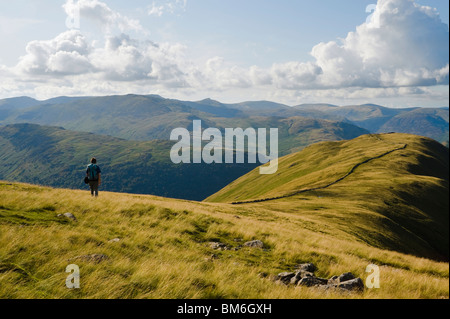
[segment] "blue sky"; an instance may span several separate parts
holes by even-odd
[[[154,93],[167,97],[194,100],[210,97],[225,102],[266,99],[291,105],[314,102],[323,102],[339,104],[376,103],[395,107],[408,106],[448,106],[448,48],[448,0],[346,0],[342,1],[328,0],[313,1],[295,0],[157,0],[153,1],[83,0],[0,1],[0,37],[3,41],[0,57],[0,98],[19,95],[47,98],[59,95],[95,95],[137,93],[141,94]],[[367,7],[376,4],[382,23],[380,28],[365,28],[366,20],[371,13],[366,11]],[[66,21],[71,9],[81,4],[80,25],[69,31]],[[390,37],[397,31],[402,42]],[[70,49],[61,48],[61,43],[71,43]],[[422,41],[431,51],[423,50]],[[437,9],[429,12],[424,6]],[[390,58],[398,53],[399,59]]]

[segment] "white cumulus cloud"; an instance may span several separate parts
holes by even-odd
[[[19,72],[24,74],[35,75],[81,74],[90,70],[92,66],[87,58],[90,48],[84,36],[78,31],[74,30],[70,30],[60,34],[52,40],[42,41],[33,41],[29,43],[26,48],[26,55],[21,57],[15,69]]]
[[[174,0],[170,1],[166,0],[167,1],[153,1],[151,5],[149,6],[147,11],[149,16],[156,16],[160,17],[165,13],[174,14],[179,11],[184,11],[186,8],[187,4],[187,0]]]
[[[442,22],[437,12],[432,8],[419,5],[412,0],[379,0],[371,20],[358,26],[343,39],[319,43],[311,49],[312,62],[294,61],[283,63],[273,63],[270,67],[250,66],[239,66],[220,57],[210,57],[198,63],[186,58],[189,48],[177,43],[159,43],[131,36],[128,31],[143,31],[140,21],[121,15],[99,0],[67,0],[63,7],[68,17],[80,14],[82,24],[84,19],[95,21],[106,31],[103,39],[94,41],[79,30],[68,30],[49,40],[28,42],[25,54],[14,67],[9,68],[0,65],[2,85],[1,91],[17,92],[27,86],[36,93],[47,95],[54,87],[54,92],[66,94],[119,93],[157,92],[161,94],[178,92],[208,96],[212,93],[242,95],[280,98],[285,97],[297,100],[304,98],[349,98],[426,95],[439,94],[424,88],[449,84],[449,35],[448,26]],[[155,1],[148,8],[148,14],[159,16],[166,13],[175,13],[186,8],[187,0]]]
[[[371,22],[360,25],[344,39],[339,43],[335,41],[317,44],[312,50],[311,54],[316,60],[316,65],[321,68],[323,72],[319,77],[319,84],[324,86],[363,87],[389,87],[412,86],[425,86],[441,84],[448,84],[449,42],[448,26],[442,23],[437,12],[428,7],[418,5],[413,0],[379,0]]]
[[[117,27],[122,32],[129,30],[142,31],[143,28],[138,20],[127,17],[113,10],[105,3],[98,0],[67,0],[63,7],[68,17],[78,17],[81,19],[86,18],[99,24],[104,30],[109,32]]]
[[[312,48],[311,53],[314,60],[310,62],[295,61],[284,63],[274,63],[269,69],[256,66],[245,68],[234,66],[217,57],[207,61],[206,66],[199,70],[210,86],[218,89],[255,87],[276,90],[324,90],[354,88],[374,88],[372,89],[449,85],[449,37],[448,26],[442,22],[437,12],[432,8],[416,4],[413,0],[379,0],[372,18],[368,22],[356,27],[355,31],[349,32],[344,39],[320,43]]]

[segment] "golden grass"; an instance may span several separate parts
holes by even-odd
[[[99,198],[93,200],[88,192],[46,188],[31,185],[0,182],[0,298],[226,298],[287,299],[310,298],[449,298],[449,264],[375,248],[339,227],[334,227],[329,218],[285,210],[282,203],[270,205],[257,204],[238,206],[226,204],[201,203],[155,197],[101,192]],[[381,289],[367,289],[362,293],[345,294],[321,291],[313,288],[297,288],[280,285],[257,275],[263,272],[272,275],[292,269],[301,262],[313,262],[318,268],[317,275],[326,278],[350,271],[364,280],[367,276],[365,269],[368,264],[375,263],[381,267]],[[206,244],[211,241],[219,241],[234,248],[253,238],[265,242],[265,249],[244,248],[237,250],[216,251]],[[81,289],[67,289],[65,268],[73,262],[80,267]],[[90,254],[105,254],[110,258],[98,264],[72,258]],[[73,213],[79,222],[66,221],[55,216],[67,212]],[[114,238],[120,238],[120,242],[108,242]]]

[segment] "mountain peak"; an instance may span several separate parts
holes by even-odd
[[[221,106],[224,104],[216,100],[214,100],[210,98],[207,98],[202,100],[196,102],[196,103],[203,104],[211,106]]]

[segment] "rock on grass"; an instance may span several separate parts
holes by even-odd
[[[65,214],[60,214],[56,216],[59,217],[64,217],[70,219],[74,221],[77,221],[76,217],[71,213],[63,213]]]
[[[244,243],[244,246],[249,247],[259,248],[263,248],[264,247],[264,243],[262,241],[258,240],[253,240],[255,241],[251,241]]]

